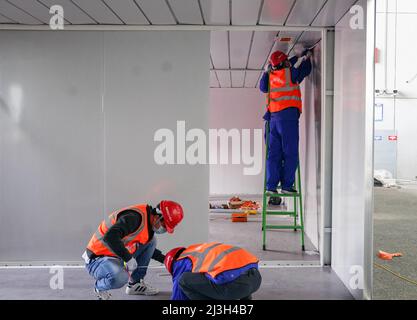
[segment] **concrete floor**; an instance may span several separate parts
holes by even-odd
[[[211,214],[209,225],[209,240],[238,245],[250,251],[262,260],[277,260],[300,261],[319,261],[319,256],[310,240],[306,236],[305,241],[305,246],[306,252],[301,251],[301,238],[300,231],[295,232],[292,230],[268,230],[266,236],[267,242],[266,251],[262,250],[262,228],[261,215],[251,216],[248,217],[248,222],[244,223],[232,223],[230,219],[230,214]],[[291,218],[279,217],[268,217],[268,221],[272,224],[286,224],[291,223]]]
[[[375,254],[380,250],[388,252],[402,252],[403,256],[390,261],[385,261],[375,257],[374,262],[385,266],[389,268],[393,271],[413,280],[417,282],[417,190],[409,189],[397,189],[375,188],[374,215],[374,250]],[[374,299],[417,299],[417,286],[404,281],[384,270],[374,267]]]
[[[313,267],[285,267],[281,268],[262,268],[261,272],[263,279],[260,289],[253,295],[254,299],[270,300],[337,299],[352,299],[351,295],[339,279],[329,268]],[[64,289],[50,289],[50,282],[54,274],[49,273],[49,269],[37,269],[0,269],[0,300],[30,299],[37,300],[85,300],[96,299],[92,289],[94,281],[83,268],[75,269],[64,269]],[[124,288],[112,291],[113,299],[132,300],[154,299],[165,300],[170,298],[171,288],[171,278],[163,268],[149,269],[146,281],[161,290],[160,294],[152,297],[138,296],[129,296],[124,293]]]

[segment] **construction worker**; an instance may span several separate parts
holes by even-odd
[[[156,240],[154,233],[161,234],[166,232],[173,233],[174,229],[183,218],[183,209],[180,204],[173,201],[163,200],[154,208],[146,204],[133,205],[114,212],[105,220],[101,223],[89,242],[83,256],[89,274],[96,279],[94,290],[100,300],[110,299],[111,295],[109,290],[123,287],[127,282],[126,294],[133,295],[153,295],[158,294],[158,290],[143,281],[151,258],[161,263],[164,263],[165,256],[156,247]]]
[[[173,285],[172,300],[206,300],[210,299],[219,300],[246,300],[251,299],[251,294],[259,289],[261,282],[261,276],[258,270],[258,258],[253,255],[249,252],[241,248],[217,242],[212,242],[208,243],[194,244],[186,248],[182,247],[174,248],[166,254],[164,264],[172,276],[173,280]]]
[[[276,51],[271,54],[266,70],[263,75],[260,82],[260,90],[267,94],[267,111],[264,118],[269,126],[269,142],[266,168],[267,176],[266,186],[267,194],[273,194],[278,192],[277,188],[280,184],[282,194],[296,194],[298,190],[294,190],[295,175],[298,165],[299,129],[299,118],[302,111],[301,91],[299,85],[305,77],[309,75],[312,69],[311,60],[311,51],[305,50],[301,45],[297,45],[294,49],[296,55],[289,60],[286,54],[280,51]],[[279,204],[281,199],[271,197],[269,204]]]

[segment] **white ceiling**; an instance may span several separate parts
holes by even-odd
[[[49,7],[57,4],[63,7],[66,24],[83,25],[210,25],[258,26],[266,25],[289,26],[310,26],[321,27],[334,26],[357,0],[0,0],[0,24],[13,24],[36,25],[48,24],[50,19]],[[311,46],[320,41],[320,33],[311,31],[300,32],[290,31],[273,32],[251,31],[212,31],[211,38],[210,82],[212,87],[255,87],[258,83],[261,71],[270,53],[277,49],[290,53],[294,44],[299,41]]]

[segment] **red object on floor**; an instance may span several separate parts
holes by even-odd
[[[383,260],[392,260],[394,256],[395,257],[401,257],[402,255],[403,254],[398,252],[396,253],[389,253],[379,250],[378,255],[379,258]]]
[[[245,213],[233,213],[232,216],[232,222],[247,222],[247,214]]]

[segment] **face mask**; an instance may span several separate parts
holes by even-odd
[[[153,227],[153,229],[155,233],[160,234],[166,233],[167,231],[162,225],[160,228],[155,230]]]
[[[159,228],[155,228],[155,226],[152,226],[153,231],[158,234],[162,234],[166,232],[167,232],[166,228],[163,227],[161,223],[162,216],[160,217],[159,217],[155,224],[160,224],[160,227]]]

